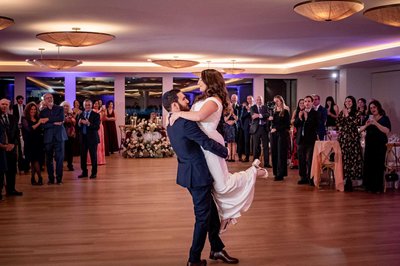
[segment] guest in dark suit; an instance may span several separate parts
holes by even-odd
[[[231,97],[231,101],[234,115],[237,117],[237,120],[235,124],[235,138],[236,148],[234,152],[234,154],[238,154],[240,149],[243,149],[242,144],[241,142],[239,145],[239,138],[242,138],[241,134],[242,135],[243,133],[241,127],[241,122],[239,119],[239,115],[240,117],[242,107],[239,103],[238,101],[238,97],[236,94],[232,94]]]
[[[254,104],[254,100],[253,96],[248,95],[250,96],[247,96],[247,102],[242,105],[241,113],[239,119],[241,123],[241,127],[243,131],[243,149],[242,149],[238,151],[239,159],[240,160],[241,160],[243,153],[245,156],[245,160],[244,158],[243,162],[249,162],[250,151],[251,149],[250,144],[250,140],[251,136],[249,130],[250,132],[250,125],[252,120],[251,118],[251,114],[250,110],[251,108]]]
[[[237,259],[230,257],[224,249],[224,245],[219,236],[220,223],[217,209],[212,197],[212,190],[213,178],[210,173],[203,153],[201,147],[214,153],[219,156],[226,158],[227,154],[227,149],[213,140],[207,137],[201,130],[195,122],[179,118],[172,126],[168,125],[167,130],[171,143],[178,157],[178,164],[177,183],[182,186],[188,189],[192,197],[196,221],[195,224],[192,244],[187,265],[196,266],[203,266],[207,264],[206,260],[201,260],[201,253],[203,249],[208,231],[211,248],[210,258],[214,260],[220,259],[228,263],[238,263]],[[163,106],[169,112],[189,111],[189,102],[183,93],[178,90],[171,90],[163,94]]]
[[[327,109],[324,107],[320,105],[320,96],[316,94],[313,94],[312,96],[314,101],[313,102],[313,107],[318,113],[318,119],[319,121],[317,131],[319,140],[324,140],[324,138],[326,134],[326,129],[327,113]]]
[[[6,194],[9,196],[22,196],[23,193],[18,191],[15,189],[17,168],[17,146],[19,135],[18,122],[16,118],[12,115],[8,114],[9,107],[10,101],[7,99],[1,99],[0,102],[1,126],[2,126],[5,133],[6,142],[8,146],[6,153],[7,170],[5,171],[6,181]],[[1,176],[1,186],[3,186],[4,176]]]
[[[295,119],[294,124],[297,130],[297,137],[296,141],[298,145],[299,169],[300,181],[299,179],[298,184],[308,184],[313,185],[310,174],[311,172],[311,168],[314,145],[317,139],[318,117],[318,113],[314,110],[312,105],[313,101],[313,96],[306,96],[304,99],[304,103],[305,107],[304,111],[300,110],[298,115]]]
[[[21,130],[22,127],[22,118],[24,115],[25,105],[23,104],[24,98],[22,95],[18,95],[16,98],[17,103],[13,105],[13,115],[18,121],[18,125]],[[21,173],[22,171],[28,174],[29,170],[29,160],[25,159],[23,155],[22,147],[20,139],[18,141],[18,169]]]
[[[7,141],[5,129],[2,123],[0,123],[0,200],[2,200],[2,191],[4,184],[4,177],[7,170],[6,151],[10,149],[11,149],[11,144],[8,144]]]
[[[63,107],[55,105],[52,94],[48,93],[43,96],[46,106],[40,113],[40,118],[45,118],[41,121],[47,121],[43,123],[44,135],[44,141],[46,156],[46,164],[48,175],[48,185],[54,184],[55,177],[54,176],[54,165],[53,161],[55,158],[56,164],[56,176],[57,184],[62,184],[63,171],[64,149],[64,141],[67,140],[67,135],[65,129],[63,125],[64,119],[64,111]]]
[[[252,119],[252,126],[256,128],[253,134],[252,133],[254,159],[259,159],[261,152],[261,142],[263,146],[264,162],[264,167],[272,168],[269,162],[269,123],[268,118],[269,116],[267,108],[263,103],[263,99],[260,95],[256,99],[256,105],[253,105],[250,110]]]
[[[93,179],[97,177],[97,147],[100,142],[98,131],[100,127],[100,115],[92,110],[92,100],[86,99],[83,104],[84,106],[84,110],[79,116],[78,120],[78,124],[80,129],[81,157],[81,164],[82,174],[77,177],[80,178],[88,177],[87,160],[87,153],[89,152],[90,157],[92,165],[92,168],[90,178]]]

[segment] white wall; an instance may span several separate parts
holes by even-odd
[[[371,82],[372,86],[371,97],[380,101],[390,120],[392,125],[392,132],[400,133],[400,75],[400,67],[398,71],[383,72],[371,72]]]

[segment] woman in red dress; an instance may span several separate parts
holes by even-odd
[[[107,102],[105,116],[103,122],[104,129],[105,149],[105,155],[108,156],[113,153],[118,151],[119,149],[117,134],[116,123],[116,116],[114,110],[114,104],[111,100]]]

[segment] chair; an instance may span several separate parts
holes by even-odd
[[[121,138],[119,149],[119,154],[121,151],[122,148],[123,150],[123,145],[125,141],[126,137],[126,126],[124,125],[119,125],[120,134]]]
[[[383,182],[384,182],[384,192],[386,192],[387,186],[389,183],[391,188],[398,189],[399,185],[399,177],[397,173],[398,172],[400,171],[400,159],[398,155],[398,152],[400,152],[400,143],[386,143],[387,149],[385,161],[385,174]]]
[[[321,153],[321,173],[327,172],[327,180],[326,182],[329,187],[334,187],[335,181],[334,171],[335,165],[334,159],[335,153],[333,149],[334,148],[331,148],[328,153]],[[321,184],[324,181],[322,177],[324,175],[321,175]]]

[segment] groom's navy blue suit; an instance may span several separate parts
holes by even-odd
[[[197,123],[182,118],[178,118],[172,126],[167,126],[167,131],[173,148],[178,158],[177,184],[178,184],[188,189],[192,196],[196,221],[194,231],[192,245],[190,251],[189,262],[195,263],[200,261],[206,237],[208,231],[211,250],[217,252],[223,250],[224,245],[219,236],[220,223],[217,209],[213,200],[211,192],[213,179],[210,173],[201,147],[221,157],[226,158],[228,153],[225,147],[210,138],[198,127]]]

